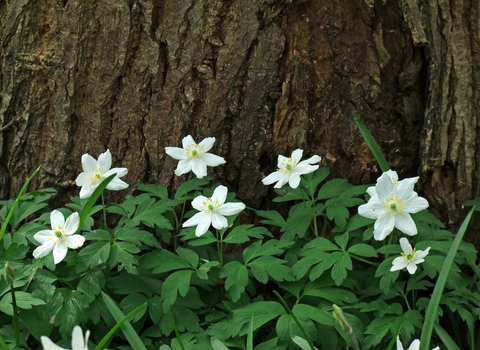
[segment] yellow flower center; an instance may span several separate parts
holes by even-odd
[[[207,198],[200,207],[200,210],[207,214],[207,213],[211,213],[215,212],[219,209],[220,205],[217,199],[213,200],[211,199],[213,198]]]
[[[416,249],[408,248],[400,255],[402,255],[405,262],[409,262],[412,260],[416,257]]]
[[[205,153],[204,148],[201,146],[197,144],[190,144],[185,148],[186,154],[188,159],[199,158]]]
[[[286,173],[292,171],[296,166],[298,162],[298,160],[296,159],[289,158],[283,161],[282,162],[277,170],[278,171],[284,173]]]
[[[400,213],[401,213],[403,204],[402,200],[397,196],[392,196],[388,198],[383,202],[383,204],[384,210],[391,215],[396,215]]]
[[[92,183],[98,183],[102,181],[102,175],[105,170],[104,168],[100,167],[95,167],[97,168],[92,168],[91,173],[95,174],[89,178]]]
[[[64,228],[60,225],[56,226],[58,227],[52,227],[52,230],[50,235],[49,240],[53,241],[54,243],[58,243],[64,240],[66,236],[66,233]]]

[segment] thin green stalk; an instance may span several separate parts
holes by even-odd
[[[318,237],[318,232],[317,221],[317,217],[316,215],[313,219],[314,227],[314,231],[315,237]]]
[[[3,238],[3,236],[9,222],[14,210],[18,203],[20,199],[20,198],[26,189],[28,185],[34,176],[38,173],[42,166],[41,164],[36,170],[29,178],[22,188],[15,201],[10,211],[7,216],[7,217],[2,226],[0,232],[0,242]]]
[[[20,348],[20,335],[18,321],[18,309],[16,301],[14,289],[13,284],[11,284],[10,287],[12,297],[13,313],[13,319],[12,323],[13,323],[14,332],[16,348]]]
[[[328,222],[326,215],[323,215],[324,217],[323,227],[321,236],[323,237],[325,236]]]
[[[351,253],[349,253],[350,257],[351,257],[357,260],[371,265],[374,266],[378,267],[379,265],[379,263],[377,263],[370,261],[367,260],[357,256]]]
[[[102,191],[101,195],[102,203],[103,211],[104,221],[105,229],[107,228],[106,213],[106,211],[104,201],[104,195]]]
[[[26,283],[22,289],[22,291],[24,291],[25,292],[28,288],[35,275],[38,268],[43,258],[38,258],[40,259],[37,259],[33,268],[28,277],[27,283]]]
[[[173,325],[174,331],[179,342],[180,346],[183,349],[181,350],[185,350],[185,348],[182,341],[179,333],[177,329],[173,314],[171,312],[170,315],[171,321]]]
[[[366,143],[372,152],[378,163],[383,173],[390,169],[389,165],[375,140],[369,131],[363,123],[359,119],[355,119],[360,132],[362,135]]]
[[[408,299],[406,294],[402,293],[402,297],[403,297],[406,303],[406,305],[409,311],[410,309],[411,311],[410,303],[409,305]]]
[[[220,263],[220,268],[223,268],[223,237],[219,237],[219,232],[217,229],[216,231],[217,245],[217,249],[219,257]]]
[[[185,194],[184,202],[183,204],[181,216],[179,222],[181,225],[185,211],[187,198],[189,186],[189,184],[191,177],[192,172],[190,172],[189,175],[187,182]],[[177,229],[178,231],[178,226]]]
[[[311,350],[315,350],[315,348],[310,338],[303,327],[302,326],[285,301],[280,295],[277,291],[274,290],[273,292],[278,298],[289,314],[294,320],[308,343],[311,349]]]

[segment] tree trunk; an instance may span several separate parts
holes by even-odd
[[[56,204],[63,205],[70,196],[79,194],[74,181],[81,168],[80,157],[84,152],[95,156],[109,148],[113,154],[114,166],[128,167],[129,172],[125,179],[131,185],[127,192],[109,194],[112,201],[134,191],[134,184],[141,182],[178,186],[180,180],[172,174],[177,162],[165,154],[165,146],[180,146],[182,137],[191,134],[197,142],[208,136],[217,137],[213,152],[228,160],[225,165],[209,170],[209,175],[226,185],[248,204],[259,208],[271,189],[261,184],[261,179],[275,169],[277,154],[289,155],[293,149],[302,148],[306,157],[317,153],[323,157],[321,164],[332,168],[333,176],[346,177],[355,184],[373,182],[380,173],[376,163],[357,130],[354,117],[364,121],[379,143],[391,165],[402,177],[420,174],[427,198],[442,220],[453,224],[459,221],[461,202],[480,193],[474,177],[478,160],[476,132],[478,105],[479,6],[477,0],[405,0],[399,1],[349,0],[91,0],[10,0],[0,3],[0,37],[2,41],[0,71],[0,125],[6,126],[0,134],[0,198],[14,197],[28,176],[42,162],[43,170],[32,183],[32,188],[53,187],[59,190]]]

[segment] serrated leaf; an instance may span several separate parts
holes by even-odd
[[[22,309],[31,309],[32,306],[45,305],[46,303],[41,299],[35,297],[30,293],[19,291],[15,291],[15,295],[17,306]],[[13,312],[12,297],[11,293],[9,293],[4,295],[0,302],[0,310],[9,315],[13,317]]]
[[[347,276],[347,270],[352,270],[353,266],[352,267],[352,262],[349,254],[347,253],[343,253],[341,257],[337,260],[332,269],[331,275],[338,287],[339,287]]]
[[[335,179],[334,179],[327,182],[321,187],[317,196],[317,199],[320,200],[324,199],[337,197],[343,193],[346,189],[353,186],[354,185],[348,184],[346,179],[339,178]]]
[[[240,298],[241,294],[245,291],[245,287],[247,286],[248,282],[248,271],[246,266],[237,261],[233,261],[228,263],[221,269],[220,274],[220,278],[226,278],[225,284],[225,288],[228,292],[233,302],[237,302]]]
[[[269,240],[262,245],[262,241],[257,241],[248,246],[243,252],[243,258],[245,263],[247,264],[253,259],[260,256],[273,255],[278,255],[284,253],[285,249],[294,244],[294,241],[274,240]]]
[[[348,250],[348,252],[355,255],[365,257],[377,257],[378,255],[376,250],[372,246],[365,244],[362,243],[351,246]]]
[[[157,240],[153,234],[147,231],[142,230],[135,228],[123,227],[115,230],[114,238],[119,240],[132,243],[138,246],[142,246],[142,243],[152,247],[160,248],[161,247]]]
[[[241,226],[236,226],[233,230],[229,232],[228,236],[223,240],[226,243],[243,243],[249,241],[251,236],[253,238],[262,239],[264,235],[271,236],[270,232],[266,228],[262,227],[254,227],[254,225],[239,225]]]
[[[190,270],[180,270],[174,272],[166,278],[163,284],[162,289],[162,295],[164,302],[164,310],[167,311],[171,305],[173,305],[177,299],[177,293],[184,297],[187,294],[190,288],[190,282],[191,276],[194,271]]]
[[[268,224],[281,227],[285,224],[286,221],[284,219],[281,215],[281,214],[274,210],[270,210],[266,211],[262,210],[257,210],[254,212],[258,215],[269,220],[262,220],[259,222],[266,224]]]
[[[204,188],[202,187],[206,185],[211,181],[211,178],[206,176],[207,177],[205,177],[201,179],[197,178],[198,177],[191,178],[186,182],[183,183],[177,190],[174,197],[175,199],[179,199],[183,200],[185,196],[188,187],[188,193],[190,194],[186,197],[189,199],[192,199],[194,194],[190,193],[196,191],[200,191]]]
[[[302,187],[306,189],[307,193],[312,197],[313,197],[315,193],[320,182],[322,182],[330,173],[330,169],[326,167],[323,167],[318,169],[314,172],[310,174],[305,175],[302,179]]]
[[[294,281],[295,279],[289,267],[285,265],[286,261],[270,256],[263,256],[254,260],[248,264],[253,274],[256,279],[264,284],[268,282],[268,275],[278,282],[287,281]]]
[[[145,254],[142,258],[141,263],[142,268],[147,269],[153,269],[153,273],[161,273],[181,269],[187,269],[191,268],[191,265],[181,258],[175,254],[165,249],[157,250],[153,252]]]

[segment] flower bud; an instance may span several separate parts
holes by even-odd
[[[14,268],[10,265],[8,261],[5,264],[4,270],[5,274],[5,278],[7,282],[10,286],[13,286],[13,284],[15,272]]]
[[[345,316],[342,309],[338,306],[335,304],[333,304],[333,315],[336,322],[340,327],[350,338],[352,342],[352,344],[355,349],[359,349],[358,345],[355,338],[352,326],[348,320]]]

